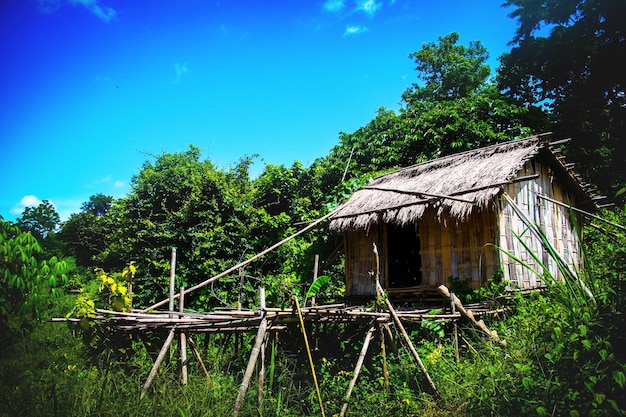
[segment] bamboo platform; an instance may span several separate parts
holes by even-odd
[[[268,331],[286,331],[289,324],[297,324],[299,320],[295,308],[266,308],[264,309],[249,309],[235,310],[221,309],[210,312],[180,311],[134,312],[121,312],[102,309],[95,310],[97,315],[89,320],[98,323],[105,324],[109,327],[131,332],[139,331],[170,330],[174,329],[191,333],[222,332],[256,332],[262,319],[265,318],[269,322]],[[375,321],[388,324],[394,320],[388,311],[379,311],[361,306],[351,306],[344,304],[331,304],[318,306],[300,307],[304,322],[321,322],[368,323]],[[396,310],[397,317],[407,325],[419,323],[422,319],[454,321],[461,319],[461,314],[448,307],[434,310],[430,308]],[[467,304],[466,308],[471,310],[476,317],[503,313],[504,308],[495,308],[487,304]],[[53,318],[52,321],[79,322],[78,318]]]

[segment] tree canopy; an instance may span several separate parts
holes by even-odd
[[[542,106],[551,119],[551,129],[559,136],[573,138],[569,153],[583,175],[611,197],[626,181],[626,170],[621,166],[626,157],[626,104],[624,72],[618,62],[626,53],[626,3],[622,1],[586,0],[560,2],[541,0],[510,0],[505,5],[515,7],[510,16],[518,20],[518,26],[510,52],[504,55],[498,73],[499,86],[510,97],[527,106]]]

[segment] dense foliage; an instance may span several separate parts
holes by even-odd
[[[123,311],[167,298],[172,248],[176,248],[176,286],[193,286],[272,246],[336,207],[373,176],[407,165],[464,150],[551,130],[574,139],[567,152],[580,163],[584,175],[619,204],[600,215],[618,225],[626,224],[623,187],[626,179],[619,164],[624,158],[624,76],[609,58],[623,54],[626,7],[621,2],[598,0],[563,2],[539,0],[510,0],[519,27],[510,52],[503,57],[496,80],[489,78],[488,52],[479,41],[459,46],[459,35],[451,32],[410,55],[416,66],[418,81],[401,94],[403,106],[397,111],[380,108],[371,122],[351,133],[340,133],[338,144],[307,168],[297,161],[290,166],[266,165],[260,175],[252,179],[250,169],[257,156],[243,156],[237,164],[224,168],[202,159],[200,149],[192,145],[184,152],[152,155],[133,179],[130,193],[119,199],[97,193],[63,224],[49,200],[27,209],[15,223],[0,222],[0,416],[154,416],[231,415],[254,335],[198,335],[196,342],[209,369],[209,380],[191,359],[189,385],[181,386],[178,375],[179,362],[172,353],[145,398],[140,400],[139,385],[145,379],[165,337],[162,333],[123,333],[89,321],[98,306]],[[534,415],[606,416],[626,414],[626,365],[623,307],[626,301],[626,236],[622,228],[595,221],[585,228],[585,270],[580,272],[581,279],[528,298],[508,299],[509,313],[486,323],[507,341],[507,348],[494,343],[465,322],[458,326],[430,319],[408,330],[440,394],[433,395],[419,367],[401,343],[383,353],[376,334],[348,408],[349,415],[485,416]],[[343,301],[342,239],[321,227],[292,240],[244,268],[190,294],[185,305],[201,312],[221,307],[258,307],[257,288],[264,285],[269,307],[291,307],[294,294],[303,300],[313,280],[315,254],[320,254],[319,272],[326,276],[314,286],[318,302]],[[320,415],[300,335],[295,329],[268,339],[266,380],[262,407],[250,393],[243,404],[242,415],[293,416]],[[367,326],[319,322],[308,329],[327,415],[340,412]],[[495,282],[468,297],[500,300],[504,284]],[[70,325],[46,322],[50,318],[67,316],[77,320]],[[450,339],[458,333],[458,352]]]
[[[619,65],[615,65],[616,59],[626,54],[626,5],[623,1],[603,0],[563,1],[535,0],[510,0],[505,3],[515,7],[512,16],[518,20],[518,30],[512,42],[512,50],[504,56],[498,72],[499,86],[507,95],[525,106],[544,106],[551,123],[550,129],[559,136],[572,138],[572,145],[569,149],[570,157],[575,161],[582,174],[598,186],[601,191],[612,197],[626,181],[626,173],[622,165],[626,155],[626,97],[624,93],[624,74]]]

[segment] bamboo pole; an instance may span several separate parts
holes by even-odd
[[[284,239],[261,252],[246,260],[200,283],[185,290],[185,295],[195,290],[205,286],[239,269],[244,267],[263,256],[295,238],[305,233],[319,225],[321,223],[329,218],[340,210],[344,206],[342,205],[318,219],[314,221],[299,231]],[[170,300],[168,299],[164,299],[140,311],[145,312],[152,310],[165,304]],[[172,297],[177,298],[178,294]]]
[[[319,254],[315,254],[314,259],[314,267],[313,282],[315,282],[318,277],[319,259]],[[311,299],[311,306],[315,306],[316,302],[316,298],[315,294],[314,294]]]
[[[394,321],[404,338],[413,356],[421,370],[424,374],[435,395],[439,396],[439,393],[435,385],[427,371],[421,359],[410,338],[391,303],[385,293],[379,281],[378,270],[375,277],[376,292],[381,294],[385,300],[387,308]],[[379,255],[375,242],[373,245],[377,268],[379,263]]]
[[[172,328],[169,333],[155,361],[147,379],[142,388],[140,399],[143,399],[153,380],[159,367],[165,356],[174,338],[175,332],[175,328]]]
[[[544,199],[553,203],[572,210],[586,216],[600,221],[611,225],[620,229],[626,231],[626,227],[622,225],[609,221],[586,211],[577,208],[570,205],[553,199],[547,196],[541,194],[537,194],[537,197]]]
[[[389,375],[387,363],[387,359],[385,339],[385,335],[383,329],[383,324],[379,323],[378,327],[381,345],[381,354],[383,362],[382,364],[382,368],[384,380],[384,385],[386,392],[389,392]]]
[[[357,212],[335,216],[335,218],[355,217],[363,214],[367,214],[383,212],[421,204],[426,204],[431,202],[437,197],[432,197],[411,202],[373,210],[368,210],[360,212]],[[495,188],[514,183],[538,178],[539,174],[535,174],[527,176],[520,177],[507,181],[495,183],[483,186],[457,191],[446,196],[455,196],[469,193],[479,191],[490,188]]]
[[[261,417],[263,414],[263,395],[264,387],[265,365],[265,359],[267,336],[267,332],[264,337],[261,345],[260,354],[260,363],[258,375],[258,407]],[[261,311],[266,312],[265,293],[265,288],[260,286],[259,290],[260,306]]]
[[[391,350],[396,356],[397,358],[399,355],[398,348],[393,337],[393,335],[390,328],[389,323],[382,323],[382,327],[384,331],[388,338]]]
[[[192,351],[201,368],[205,374],[208,381],[210,381],[210,375],[202,359],[195,343],[191,337],[189,336],[187,340]]]
[[[466,318],[470,320],[473,324],[485,333],[493,340],[497,342],[501,345],[506,347],[507,345],[506,341],[500,339],[496,331],[490,331],[487,327],[482,319],[476,320],[471,310],[466,310],[462,304],[458,297],[453,297],[452,301],[454,305],[461,315]],[[445,285],[441,285],[437,288],[441,294],[448,298],[451,298],[451,295],[448,289]]]
[[[247,367],[245,372],[235,404],[233,414],[234,417],[238,416],[250,382],[261,348],[262,343],[265,337],[267,326],[267,320],[265,312],[263,312],[263,317],[259,326],[254,345],[252,349]]]
[[[172,246],[171,253],[170,273],[169,292],[169,306],[168,311],[173,312],[174,310],[174,303],[175,281],[175,277],[176,255],[176,248]]]
[[[300,322],[301,329],[303,336],[311,370],[311,371],[315,386],[319,404],[322,417],[325,417],[325,414],[319,386],[316,375],[313,361],[310,348],[306,331],[301,310],[298,301],[297,296],[294,295],[294,302],[296,309],[297,314]]]
[[[421,370],[424,374],[435,395],[439,396],[439,393],[424,365],[410,338],[398,316],[395,311],[390,301],[386,297],[385,301],[391,315],[396,325],[400,331],[408,346],[413,356]],[[379,282],[377,281],[376,285],[382,290]]]
[[[180,352],[181,370],[181,381],[183,385],[187,385],[188,381],[187,364],[187,340],[185,332],[180,332],[180,344],[179,348]],[[179,308],[179,312],[183,314],[184,306],[184,287],[180,286]]]
[[[353,377],[349,384],[346,394],[344,398],[344,403],[340,413],[340,417],[344,417],[348,407],[348,403],[357,380],[366,354],[373,334],[377,326],[372,326],[367,333],[355,368]]]
[[[454,320],[453,323],[453,344],[455,352],[455,358],[456,362],[459,362],[458,336],[458,328],[456,320]],[[451,311],[454,314],[456,311],[455,301],[456,297],[454,293],[450,293],[450,297]]]

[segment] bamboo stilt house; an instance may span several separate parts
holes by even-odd
[[[485,284],[487,279],[501,270],[504,276],[515,288],[530,289],[544,286],[541,279],[502,251],[508,251],[536,270],[542,271],[532,252],[547,266],[554,277],[559,278],[558,268],[543,246],[537,234],[530,231],[529,224],[537,225],[564,261],[572,267],[578,267],[582,259],[574,211],[569,206],[591,211],[597,208],[590,186],[583,183],[564,161],[559,148],[560,142],[550,142],[550,134],[544,134],[452,155],[412,166],[381,176],[355,192],[345,205],[331,217],[330,229],[344,234],[346,255],[346,278],[347,296],[354,297],[375,295],[375,286],[371,277],[376,269],[372,248],[375,243],[379,253],[379,280],[389,293],[423,295],[441,284],[449,285],[451,277],[465,281],[473,290]]]

